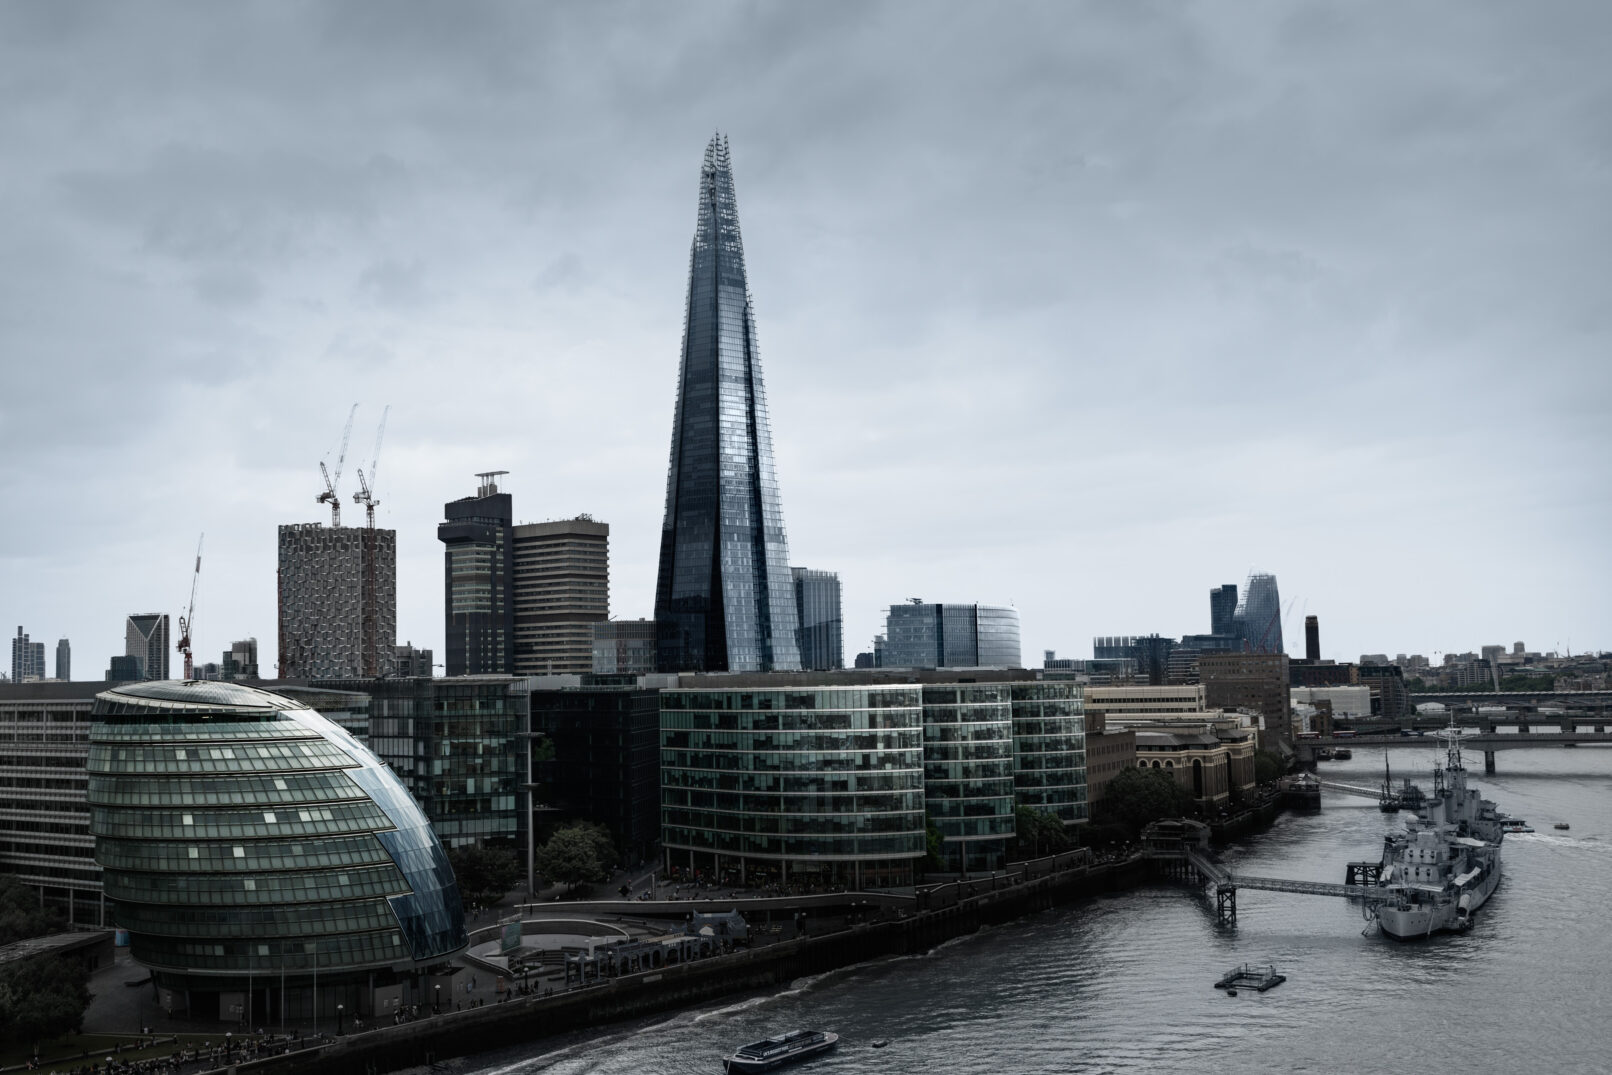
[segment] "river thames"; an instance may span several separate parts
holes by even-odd
[[[474,1057],[465,1068],[483,1075],[609,1073],[714,1075],[735,1045],[800,1026],[839,1032],[838,1052],[790,1069],[815,1075],[855,1072],[937,1075],[983,1073],[1335,1072],[1394,1075],[1421,1071],[1587,1073],[1612,1069],[1612,1001],[1598,979],[1612,967],[1612,928],[1606,916],[1612,866],[1612,750],[1587,748],[1502,751],[1497,776],[1483,776],[1480,753],[1468,776],[1503,812],[1526,819],[1538,832],[1505,837],[1502,882],[1470,932],[1402,945],[1377,934],[1356,905],[1340,899],[1250,891],[1240,893],[1237,926],[1216,926],[1212,896],[1189,884],[1162,883],[1044,913],[951,942],[923,956],[888,959],[793,983],[789,988],[535,1046]],[[1327,793],[1320,814],[1284,815],[1269,831],[1220,851],[1233,871],[1340,883],[1348,860],[1378,859],[1383,834],[1403,824],[1370,800]],[[1233,998],[1211,987],[1219,974],[1242,962],[1275,963],[1289,980],[1265,995],[1248,990]],[[1321,763],[1320,777],[1373,787],[1381,780],[1382,755],[1362,748],[1351,761]],[[1434,739],[1425,746],[1392,750],[1393,768],[1429,788]]]

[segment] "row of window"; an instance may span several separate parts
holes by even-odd
[[[909,832],[922,825],[922,803],[901,813],[873,814],[863,818],[848,818],[843,815],[809,815],[784,817],[694,808],[668,807],[663,812],[663,820],[670,825],[697,825],[700,819],[710,819],[714,831],[793,836],[821,834],[836,835],[847,833],[882,834]]]
[[[210,741],[233,743],[246,739],[263,740],[279,739],[304,740],[318,737],[308,727],[288,714],[277,714],[273,717],[249,722],[209,720],[177,726],[171,723],[102,723],[96,726],[91,739],[95,743],[139,742]]]
[[[389,862],[383,867],[299,874],[291,873],[255,877],[131,872],[107,868],[102,875],[107,898],[133,903],[231,906],[261,904],[317,903],[366,897],[398,895],[411,891],[396,865]]]
[[[182,843],[119,839],[100,837],[96,842],[96,858],[104,867],[140,871],[174,871],[188,873],[281,871],[381,864],[391,860],[374,836],[332,838],[305,843],[260,841],[235,844],[221,843]]]
[[[190,777],[167,780],[152,780],[141,777],[96,774],[89,776],[88,795],[90,802],[112,806],[189,806],[278,804],[358,799],[363,798],[363,792],[341,770],[268,776],[245,774],[222,777]]]
[[[736,855],[749,855],[791,859],[813,857],[840,859],[910,857],[922,857],[926,852],[926,836],[921,826],[910,833],[887,836],[808,836],[790,837],[718,832],[695,823],[689,828],[667,825],[663,843],[669,847]]]
[[[823,815],[865,815],[868,819],[887,814],[922,810],[925,799],[922,790],[895,792],[882,795],[750,795],[728,792],[715,792],[694,790],[662,789],[662,803],[668,806],[689,806],[761,815],[794,816]],[[1007,791],[998,793],[1011,794],[1011,782]]]
[[[793,714],[805,711],[886,709],[917,709],[921,704],[921,688],[914,687],[855,687],[796,690],[718,692],[700,690],[669,690],[660,692],[661,711],[711,711],[710,717],[722,712],[754,712],[777,711]]]
[[[700,770],[670,770],[663,774],[663,786],[746,792],[793,794],[826,792],[877,792],[922,790],[922,771],[918,769],[901,770],[870,771],[864,770],[842,775],[722,773]]]
[[[367,833],[391,827],[391,822],[379,808],[367,801],[328,805],[278,806],[274,809],[209,813],[173,811],[130,811],[96,806],[92,812],[92,827],[97,834],[116,837],[197,839],[242,837],[249,838],[327,835]]]
[[[333,971],[394,963],[410,959],[410,953],[395,925],[389,930],[314,941],[254,942],[241,940],[202,942],[133,935],[131,949],[134,959],[147,966],[184,971],[234,971],[244,975],[252,973],[271,975],[280,971]]]
[[[224,936],[297,937],[370,931],[396,927],[397,921],[386,899],[376,899],[321,904],[314,908],[269,906],[231,907],[198,907],[145,904],[121,904],[115,912],[116,924],[131,931],[152,936],[210,938]]]
[[[858,755],[854,753],[772,753],[723,751],[707,752],[664,750],[661,755],[663,769],[703,769],[717,771],[743,771],[789,773],[858,772],[864,768]],[[915,768],[921,760],[921,750],[916,747],[910,751],[889,752],[883,756],[896,768],[905,769]]]
[[[922,722],[921,710],[913,708],[869,710],[864,709],[818,710],[805,712],[773,711],[756,713],[680,711],[661,710],[660,727],[667,730],[705,730],[737,732],[823,730],[869,730],[918,727]]]
[[[920,729],[909,729],[840,733],[802,732],[757,733],[697,732],[669,731],[662,733],[662,749],[715,750],[729,752],[760,751],[790,751],[836,753],[872,751],[898,751],[918,749],[922,742]]]

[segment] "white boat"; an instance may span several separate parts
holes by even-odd
[[[1445,765],[1434,769],[1434,788],[1403,831],[1386,837],[1378,887],[1382,897],[1373,911],[1384,934],[1399,940],[1422,938],[1441,931],[1461,931],[1471,927],[1475,914],[1499,884],[1505,818],[1474,787],[1469,789],[1459,747],[1462,739],[1453,722],[1440,736],[1446,741]]]
[[[1502,821],[1502,831],[1506,833],[1532,833],[1536,831],[1522,819],[1508,817]]]
[[[831,1050],[838,1043],[838,1035],[831,1032],[807,1030],[796,1030],[785,1034],[765,1039],[742,1046],[731,1056],[724,1058],[725,1070],[732,1075],[769,1071],[774,1068]]]

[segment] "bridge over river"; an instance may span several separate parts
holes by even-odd
[[[1496,753],[1501,750],[1574,747],[1584,744],[1612,744],[1612,721],[1569,721],[1564,725],[1551,718],[1522,724],[1513,719],[1510,723],[1517,731],[1489,730],[1463,736],[1463,750],[1483,750],[1485,774],[1496,773]],[[1441,741],[1433,736],[1397,733],[1392,735],[1382,734],[1309,737],[1296,740],[1294,745],[1300,764],[1313,769],[1318,748],[1404,748],[1441,749]],[[1535,730],[1542,725],[1552,730],[1546,731]]]

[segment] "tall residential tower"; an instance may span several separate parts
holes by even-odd
[[[675,408],[656,600],[658,664],[662,672],[799,670],[795,594],[774,466],[766,401],[726,138],[717,135],[708,145],[702,169],[697,227],[692,246],[678,396]]]

